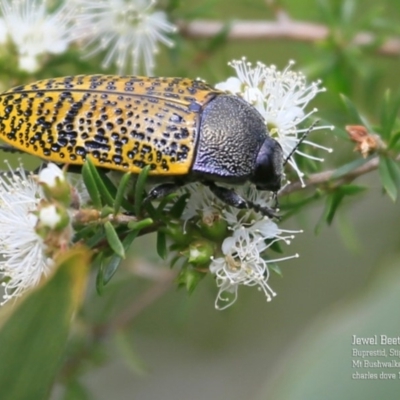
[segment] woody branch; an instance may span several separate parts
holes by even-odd
[[[229,32],[227,36],[229,40],[237,40],[288,39],[305,42],[316,42],[326,39],[329,35],[329,31],[328,27],[321,24],[303,21],[294,21],[286,16],[280,18],[276,21],[255,20],[247,21],[231,21]],[[216,35],[224,29],[225,23],[217,21],[205,20],[195,20],[190,22],[179,22],[179,27],[180,33],[189,38],[209,38]],[[377,48],[377,52],[386,56],[398,56],[400,53],[400,38],[396,37],[389,37]],[[362,46],[369,46],[374,44],[379,39],[375,35],[369,32],[359,32],[353,39],[352,44]]]
[[[337,170],[330,170],[310,175],[308,179],[305,180],[305,188],[302,187],[301,182],[298,181],[290,184],[284,187],[279,194],[282,195],[286,195],[303,189],[317,186],[332,182],[335,188],[336,187],[352,181],[358,177],[377,169],[379,165],[379,157],[375,157],[361,166],[341,176],[336,179],[332,179],[332,178]],[[400,162],[400,154],[395,159],[395,161]]]

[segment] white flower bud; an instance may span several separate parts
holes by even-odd
[[[59,213],[56,206],[54,204],[50,204],[46,206],[41,208],[39,212],[39,216],[38,218],[42,226],[48,227],[52,229],[55,229],[61,221],[62,217]]]
[[[66,173],[62,170],[56,165],[52,163],[49,163],[48,166],[41,170],[38,176],[38,182],[42,185],[44,193],[46,198],[51,201],[56,200],[66,206],[69,206],[71,202],[71,188],[69,183],[66,179]]]
[[[65,180],[65,175],[63,171],[55,164],[53,163],[49,163],[48,165],[39,172],[38,179],[39,183],[47,185],[50,188],[54,188],[56,187],[58,182],[64,182]]]

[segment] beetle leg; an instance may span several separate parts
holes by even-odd
[[[272,194],[272,198],[274,202],[273,210],[274,209],[278,209],[279,207],[279,203],[278,194],[277,192],[273,192]]]
[[[209,187],[213,194],[228,205],[241,209],[249,208],[248,202],[235,192],[234,190],[219,186],[212,182],[204,182],[205,185]]]
[[[270,218],[271,219],[277,219],[278,221],[282,218],[281,217],[277,212],[276,209],[269,207],[266,206],[264,207],[249,201],[248,202],[249,206],[255,210],[257,212],[259,212],[264,215]]]
[[[212,182],[204,182],[204,184],[208,186],[215,196],[230,206],[241,209],[251,208],[260,213],[272,219],[272,218],[279,219],[280,217],[278,213],[273,208],[261,206],[243,198],[234,191],[234,190],[223,187],[218,186]]]
[[[158,185],[151,189],[148,195],[145,199],[145,202],[162,198],[172,193],[177,191],[182,185],[181,183],[177,182],[170,182],[168,183],[163,183]]]

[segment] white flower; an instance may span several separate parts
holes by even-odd
[[[268,236],[275,239],[271,241],[265,241],[269,237],[264,237],[259,230],[250,230],[243,227],[235,231],[233,235],[225,239],[222,245],[222,249],[223,257],[216,258],[211,263],[209,268],[211,273],[215,274],[217,284],[219,290],[215,304],[216,308],[221,310],[226,308],[233,304],[237,299],[239,286],[258,286],[259,290],[263,291],[266,297],[267,301],[271,301],[276,294],[268,284],[269,274],[268,263],[263,258],[262,254],[275,240],[286,240],[285,236],[279,237],[278,233],[283,232],[271,221],[266,219],[266,224],[264,227],[264,233],[268,232],[267,225],[271,228]],[[299,256],[297,255],[270,261],[268,262],[275,262]]]
[[[186,186],[180,191],[184,192],[188,192],[190,195],[190,201],[188,201],[184,211],[181,218],[186,221],[190,219],[195,216],[199,216],[201,218],[205,220],[214,218],[212,216],[216,214],[220,215],[223,208],[226,208],[226,205],[221,201],[213,194],[209,188],[202,184],[198,183],[192,183]]]
[[[19,68],[29,72],[35,72],[40,66],[39,57],[46,53],[55,54],[63,53],[67,48],[72,39],[70,25],[72,14],[72,9],[68,12],[66,6],[61,7],[53,13],[49,15],[45,0],[3,0],[0,4],[9,36],[16,46],[19,56]]]
[[[0,274],[2,275],[5,292],[3,304],[11,298],[20,296],[26,289],[36,286],[44,275],[49,273],[53,262],[46,256],[46,246],[43,240],[37,233],[35,229],[38,219],[35,212],[41,199],[41,190],[39,185],[31,176],[27,176],[21,167],[16,173],[12,172],[0,176],[0,255]]]
[[[166,14],[162,11],[154,11],[155,0],[110,0],[106,1],[96,0],[75,0],[79,10],[76,21],[76,38],[84,40],[86,44],[82,51],[90,50],[84,57],[89,57],[103,51],[107,52],[101,67],[108,68],[113,62],[117,66],[119,75],[125,73],[130,65],[131,74],[136,74],[143,69],[148,76],[152,75],[155,67],[154,58],[158,50],[159,42],[171,47],[174,43],[166,36],[176,30],[175,26],[168,22]]]
[[[64,206],[69,207],[71,203],[71,199],[72,189],[70,183],[66,178],[66,173],[55,164],[53,163],[48,163],[47,166],[40,171],[37,177],[38,182],[42,187],[45,198],[51,201],[57,201],[63,204]]]
[[[305,76],[301,73],[289,70],[294,62],[290,62],[287,68],[281,72],[277,70],[275,66],[268,67],[261,63],[257,63],[255,67],[244,59],[232,61],[229,65],[235,69],[237,77],[232,77],[223,83],[217,84],[216,88],[240,95],[257,109],[264,118],[270,135],[276,139],[282,147],[285,159],[290,156],[288,161],[297,173],[301,181],[303,174],[299,169],[291,154],[296,147],[295,153],[317,161],[324,160],[301,152],[296,148],[305,133],[322,129],[334,129],[330,126],[314,126],[303,128],[298,127],[302,123],[318,110],[316,108],[308,112],[305,109],[310,101],[320,92],[326,91],[320,87],[320,81],[307,84]],[[333,150],[304,139],[303,143],[331,152]]]
[[[199,183],[192,183],[183,187],[182,192],[188,192],[190,195],[190,201],[188,201],[181,218],[186,221],[196,216],[201,218],[205,222],[215,219],[215,216],[221,217],[228,223],[229,229],[233,231],[238,229],[242,226],[248,226],[255,223],[256,221],[263,220],[264,216],[259,212],[257,212],[251,208],[245,209],[241,209],[229,206],[221,200],[216,197],[207,186]],[[269,192],[257,190],[253,184],[247,183],[237,186],[227,185],[229,184],[218,183],[218,185],[232,189],[241,197],[261,207],[272,207],[273,201]]]
[[[233,230],[239,229],[243,225],[253,224],[255,221],[263,219],[263,215],[261,213],[257,213],[252,209],[240,209],[233,207],[228,207],[224,206],[222,209],[223,216]],[[235,192],[243,198],[250,201],[252,203],[264,207],[271,207],[271,197],[269,192],[257,190],[253,184],[247,183],[236,187],[234,187]]]
[[[227,205],[215,197],[209,188],[197,183],[188,185],[185,189],[191,196],[182,217],[186,224],[192,217],[200,217],[205,224],[207,219],[214,221],[216,216],[225,220],[232,235],[225,238],[221,246],[222,256],[212,259],[209,269],[216,277],[216,282],[219,289],[215,304],[216,309],[225,309],[234,303],[237,299],[239,286],[256,286],[263,291],[269,302],[276,294],[268,284],[269,274],[268,264],[299,256],[296,255],[274,260],[265,261],[267,249],[277,241],[282,241],[289,245],[295,234],[301,231],[291,231],[280,229],[274,221],[251,209],[238,209]],[[264,191],[257,191],[254,185],[246,184],[234,188],[237,194],[263,207],[267,207],[270,203],[269,194]]]

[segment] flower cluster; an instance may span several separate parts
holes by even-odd
[[[182,217],[186,222],[190,220],[197,220],[201,230],[206,226],[208,232],[213,230],[220,231],[221,220],[226,224],[222,225],[228,233],[222,242],[221,248],[216,251],[217,255],[212,257],[209,269],[211,273],[215,274],[217,285],[219,289],[215,304],[216,308],[221,310],[227,308],[237,300],[239,286],[257,286],[265,295],[268,302],[276,295],[269,285],[269,265],[273,265],[277,262],[298,257],[298,254],[282,258],[266,260],[266,252],[274,243],[279,242],[289,244],[297,231],[290,231],[279,228],[277,224],[270,219],[250,209],[240,210],[229,206],[214,197],[210,189],[200,184],[196,183],[188,186],[187,189],[191,196],[184,213]],[[253,202],[262,206],[270,205],[269,193],[255,190],[254,185],[246,184],[234,189],[239,195]]]
[[[266,261],[264,252],[276,241],[283,240],[287,245],[294,236],[292,234],[285,236],[288,232],[282,230],[272,221],[266,219],[259,221],[248,228],[242,226],[238,229],[234,231],[233,235],[225,239],[222,244],[222,256],[218,258],[213,259],[210,265],[210,272],[215,274],[217,283],[219,290],[215,304],[217,309],[225,309],[235,302],[237,298],[239,286],[256,286],[265,294],[267,301],[271,301],[276,294],[268,284],[269,274],[268,264],[271,264],[288,259],[298,257],[298,254],[288,257],[270,260]]]
[[[264,118],[270,135],[280,143],[285,157],[289,157],[288,162],[294,168],[303,184],[303,175],[292,156],[293,149],[298,154],[317,161],[324,160],[302,152],[297,148],[300,141],[311,146],[331,152],[333,150],[303,138],[312,131],[324,129],[333,129],[333,126],[320,126],[300,127],[310,116],[317,112],[315,108],[307,112],[305,109],[309,102],[319,93],[326,90],[320,86],[320,81],[307,84],[305,76],[300,72],[295,72],[290,69],[295,62],[291,61],[286,69],[279,71],[274,65],[267,66],[260,62],[254,67],[244,58],[240,60],[235,60],[228,64],[235,69],[237,76],[228,78],[225,82],[217,84],[216,88],[236,94],[241,96],[256,108]]]
[[[65,188],[64,173],[52,163],[46,168],[44,168],[39,176],[28,175],[21,166],[15,171],[9,167],[9,171],[3,173],[0,177],[0,271],[5,292],[2,304],[14,297],[18,297],[26,290],[35,286],[46,276],[51,272],[54,256],[59,250],[68,245],[72,237],[72,231],[69,218],[62,200],[70,201],[65,196],[65,190],[59,190]],[[51,194],[53,190],[60,201],[55,200]],[[61,197],[56,194],[64,192]]]
[[[71,25],[72,12],[68,10],[66,5],[62,6],[54,12],[49,12],[48,8],[45,1],[29,0],[5,0],[0,3],[0,7],[3,17],[0,22],[0,44],[5,44],[7,36],[13,42],[17,49],[19,60],[19,68],[28,72],[35,72],[40,66],[40,58],[47,54],[60,54],[66,51],[72,39],[72,23]]]
[[[78,0],[66,1],[57,10],[51,10],[51,3],[44,0],[5,0],[0,3],[0,8],[2,15],[0,19],[0,46],[5,44],[8,38],[15,46],[18,53],[19,69],[32,73],[38,70],[46,54],[60,54],[65,52],[72,43],[77,43],[85,57],[90,57],[103,51],[106,55],[101,67],[107,68],[115,63],[119,74],[126,73],[137,74],[140,70],[149,75],[153,74],[155,63],[154,58],[159,49],[158,43],[172,47],[173,41],[167,36],[177,30],[168,20],[167,15],[162,11],[155,9],[156,0],[106,0],[102,1],[86,0]]]

